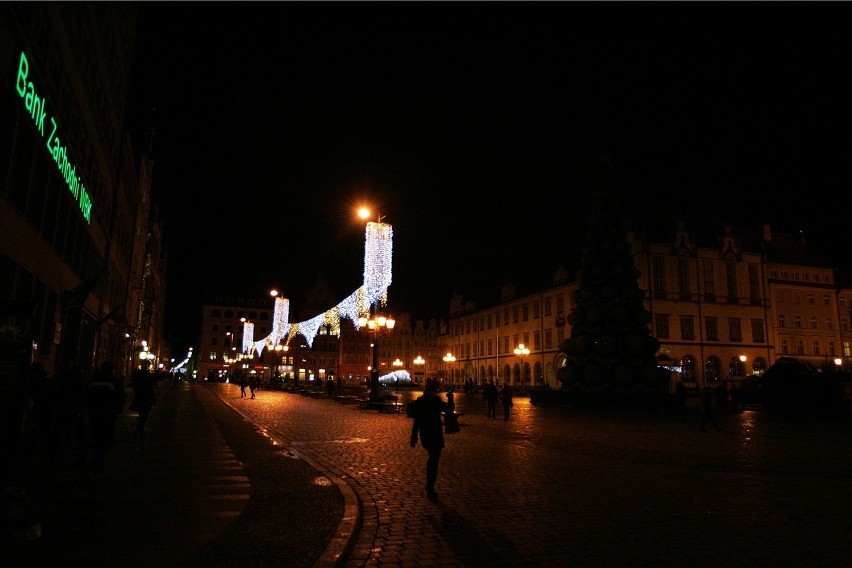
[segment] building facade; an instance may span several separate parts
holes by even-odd
[[[681,223],[663,240],[632,233],[627,236],[639,275],[639,287],[646,292],[645,309],[649,312],[651,333],[662,344],[657,355],[659,364],[675,371],[675,378],[693,389],[763,373],[780,357],[793,357],[815,368],[850,367],[850,289],[839,281],[840,273],[817,258],[800,238],[772,233],[770,226],[763,226],[760,235],[739,234],[731,227],[722,227],[717,235],[698,235]],[[568,282],[564,271],[555,275],[553,288],[515,299],[511,286],[505,287],[501,304],[478,310],[458,296],[452,300],[448,332],[440,337],[443,348],[456,359],[445,367],[451,382],[457,384],[469,377],[479,384],[492,379],[525,388],[539,384],[558,389],[557,371],[567,361],[559,346],[571,333],[567,317],[572,309],[576,282]]]
[[[0,133],[0,318],[4,358],[26,343],[25,358],[42,364],[50,375],[74,363],[87,372],[105,361],[112,361],[122,377],[141,361],[154,366],[169,361],[169,349],[162,336],[166,263],[160,224],[149,198],[153,164],[147,157],[137,158],[124,125],[132,47],[135,35],[136,11],[134,3],[5,3],[0,6],[0,110],[4,127]]]

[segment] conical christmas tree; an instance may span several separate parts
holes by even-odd
[[[607,185],[604,181],[594,193],[584,251],[577,277],[579,288],[575,293],[574,306],[568,317],[572,336],[562,344],[561,349],[567,356],[567,364],[560,372],[562,387],[586,401],[606,402],[614,400],[648,400],[664,392],[665,382],[658,370],[655,356],[660,344],[650,333],[650,314],[644,307],[644,293],[638,285],[639,272],[633,262],[626,236],[626,225],[609,194]]]

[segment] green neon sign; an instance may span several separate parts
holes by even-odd
[[[90,223],[90,217],[92,205],[91,198],[81,178],[77,175],[76,168],[69,158],[67,148],[63,144],[59,134],[56,119],[52,116],[48,116],[46,106],[46,99],[38,94],[32,81],[28,81],[29,69],[29,62],[22,51],[20,59],[16,82],[16,89],[32,119],[36,128],[45,141],[46,148],[56,164],[59,171],[87,223]],[[49,126],[46,128],[46,121]]]

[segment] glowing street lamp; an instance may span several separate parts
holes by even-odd
[[[525,357],[530,354],[530,350],[521,342],[514,350],[515,355],[521,359],[521,365],[520,367],[521,371],[520,375],[521,383],[522,385],[524,382],[524,365]]]
[[[413,361],[414,366],[415,364],[415,369],[420,369],[414,373],[417,378],[418,376],[418,384],[419,382],[419,377],[422,373],[423,365],[425,364],[425,360],[419,354]]]
[[[359,329],[367,328],[371,333],[373,337],[372,346],[372,364],[370,368],[370,395],[372,401],[378,398],[379,383],[378,338],[379,333],[386,330],[391,331],[394,327],[396,322],[392,317],[381,315],[373,314],[369,319],[363,315],[358,319]]]
[[[443,357],[443,361],[447,364],[447,371],[450,378],[450,384],[454,383],[453,382],[452,377],[452,371],[450,367],[450,363],[454,363],[456,361],[456,357],[450,352],[446,352],[448,353]]]

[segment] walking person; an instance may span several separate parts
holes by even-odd
[[[137,427],[134,432],[134,440],[139,439],[143,441],[145,437],[144,428],[152,408],[156,404],[156,392],[154,375],[148,369],[137,369],[133,371],[131,379],[134,393],[129,409],[138,413]]]
[[[335,383],[332,377],[329,377],[326,382],[327,390],[329,398],[334,398]]]
[[[27,393],[31,406],[29,412],[29,429],[26,436],[24,453],[39,457],[43,465],[54,465],[58,452],[58,444],[57,413],[59,402],[59,390],[55,380],[48,374],[41,363],[34,362],[30,364]]]
[[[487,407],[487,415],[489,419],[496,419],[496,406],[499,396],[499,392],[495,384],[494,379],[492,379],[484,386],[484,396]]]
[[[108,361],[102,364],[100,368],[94,372],[87,388],[87,405],[91,432],[93,444],[92,451],[87,463],[87,468],[91,477],[101,477],[105,472],[105,458],[114,438],[115,424],[117,418],[123,408],[125,400],[124,385],[122,381],[114,375],[114,365]]]
[[[247,376],[242,372],[240,372],[239,381],[241,396],[241,398],[245,398],[247,396],[246,389],[249,385],[249,381]]]
[[[249,382],[249,387],[251,394],[250,398],[255,400],[256,396],[256,391],[259,385],[258,382],[257,375],[253,373],[250,375]]]
[[[716,421],[716,410],[714,406],[714,393],[708,388],[703,391],[702,398],[702,417],[700,431],[705,432],[705,428],[708,423],[712,425],[717,432],[721,430]]]
[[[437,379],[431,378],[426,381],[423,395],[415,399],[413,412],[414,420],[410,437],[410,448],[416,447],[418,435],[422,446],[427,452],[428,456],[426,464],[426,490],[427,498],[433,501],[437,500],[437,495],[435,487],[440,459],[442,451],[445,446],[441,416],[443,412],[447,411],[447,406],[439,396],[439,385]]]
[[[63,359],[57,378],[60,401],[58,413],[58,431],[59,445],[61,449],[74,444],[76,452],[75,466],[84,466],[88,450],[88,442],[86,430],[86,406],[87,382],[79,365]]]
[[[508,383],[508,381],[505,381],[500,391],[499,396],[503,406],[504,420],[508,420],[510,413],[510,407],[513,406],[513,394],[511,388]]]

